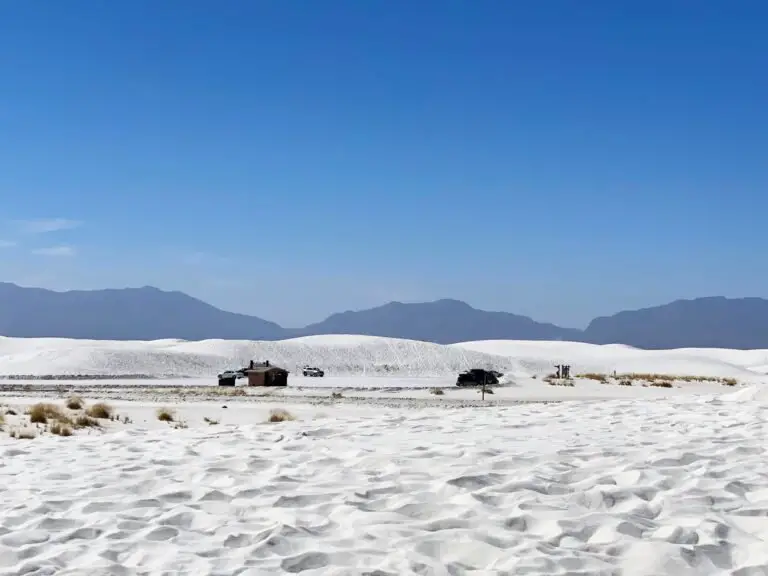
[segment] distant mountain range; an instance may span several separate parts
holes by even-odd
[[[273,340],[309,335],[343,333],[403,338],[447,344],[465,341],[499,339],[580,341],[599,344],[620,343],[648,349],[662,349],[688,347],[714,347],[744,349],[768,348],[768,300],[757,298],[732,299],[713,297],[676,301],[666,305],[619,313],[594,319],[584,331],[534,321],[528,317],[509,313],[478,310],[461,301],[446,299],[424,303],[390,303],[371,309],[333,314],[323,321],[300,329],[289,329],[261,318],[224,311],[181,292],[163,291],[153,287],[59,292],[44,289],[21,287],[11,283],[0,283],[0,335],[16,337],[52,337],[115,340],[148,340],[170,338],[197,340],[213,338],[230,339]]]

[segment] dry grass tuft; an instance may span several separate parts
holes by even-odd
[[[444,390],[441,388],[431,388],[430,391],[431,394],[440,396],[445,394]]]
[[[652,382],[651,382],[650,386],[655,387],[668,388],[672,388],[673,386],[672,382],[666,381],[654,381]]]
[[[618,382],[618,384],[621,386],[632,386],[633,384],[632,380],[630,379],[623,379]]]
[[[343,396],[342,392],[332,392],[331,394],[331,398],[334,399],[339,399],[343,398]]]
[[[292,421],[296,419],[291,413],[284,409],[280,408],[271,410],[268,422],[279,422]]]
[[[81,410],[84,405],[83,399],[76,395],[72,395],[67,399],[65,404],[68,409],[73,410]]]
[[[57,435],[64,437],[68,437],[72,435],[72,429],[67,425],[65,425],[60,423],[56,423],[50,426],[50,431],[52,434]]]
[[[167,408],[160,408],[157,412],[157,419],[164,422],[175,422],[175,416],[173,411]]]
[[[0,415],[0,426],[4,425],[5,423],[5,419],[3,414],[1,412]]]
[[[575,377],[579,378],[588,379],[597,381],[603,383],[607,382],[608,378],[605,374],[597,373],[586,373],[584,374],[580,374]]]
[[[110,419],[113,413],[113,408],[109,405],[105,403],[96,403],[89,407],[86,411],[86,415],[92,418],[103,419]]]
[[[738,383],[737,379],[733,378],[723,378],[721,381],[723,385],[730,386],[736,386]]]
[[[50,403],[38,403],[30,407],[29,411],[30,423],[45,424],[50,420],[61,423],[67,424],[71,424],[70,418],[64,413],[60,407]]]
[[[565,380],[549,379],[545,379],[549,385],[553,386],[574,387],[575,385],[572,379]]]
[[[74,424],[75,428],[97,428],[101,426],[98,420],[89,416],[85,415],[81,415],[75,419]]]

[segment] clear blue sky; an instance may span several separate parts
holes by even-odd
[[[392,0],[130,0],[4,0],[0,12],[0,280],[60,289],[154,285],[188,292],[226,309],[255,314],[291,326],[319,320],[329,313],[384,303],[454,297],[486,309],[505,310],[576,327],[596,315],[703,295],[768,296],[766,211],[768,198],[768,2],[762,1]]]

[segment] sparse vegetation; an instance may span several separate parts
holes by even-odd
[[[284,409],[280,408],[271,410],[268,422],[279,422],[292,421],[296,419],[291,413]]]
[[[650,383],[650,386],[655,387],[668,388],[672,388],[673,386],[672,382],[666,381],[655,381]]]
[[[75,428],[97,428],[101,426],[101,425],[97,419],[86,415],[81,415],[76,418],[74,422]]]
[[[72,435],[72,429],[67,425],[65,425],[60,423],[56,423],[50,426],[50,431],[52,434],[67,437]]]
[[[173,411],[167,408],[160,408],[157,412],[157,419],[164,422],[175,422],[175,417]]]
[[[92,418],[101,419],[110,419],[113,413],[113,408],[109,405],[105,403],[102,402],[91,405],[86,411],[86,415]]]
[[[206,417],[204,417],[204,421],[210,425],[215,425],[219,424],[219,421],[217,420]]]
[[[631,386],[635,380],[643,384],[641,386],[652,386],[668,388],[672,387],[672,382],[677,381],[690,382],[703,382],[720,383],[727,386],[735,386],[739,382],[734,378],[730,378],[710,376],[680,375],[653,373],[614,373],[612,377],[605,374],[597,373],[586,373],[577,375],[578,378],[583,378],[598,381],[604,384],[616,384],[624,386]],[[551,383],[549,379],[554,378],[553,374],[544,379]],[[660,383],[660,386],[655,385]]]
[[[430,391],[431,394],[436,395],[444,395],[445,393],[443,389],[439,388],[431,388]]]
[[[343,398],[343,396],[342,392],[332,392],[331,394],[331,398],[334,399],[339,399]]]
[[[83,399],[76,395],[72,395],[67,399],[65,404],[68,409],[73,410],[81,410],[84,405]]]
[[[580,378],[594,380],[602,383],[606,383],[608,379],[605,374],[595,373],[586,373],[577,375],[577,378]]]
[[[37,424],[47,424],[49,420],[60,423],[67,424],[71,424],[71,420],[63,411],[63,410],[54,404],[48,403],[38,403],[30,407],[29,412],[30,422]]]
[[[545,379],[549,385],[553,386],[574,387],[575,385],[572,379],[565,380],[549,379]]]

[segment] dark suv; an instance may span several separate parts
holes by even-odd
[[[462,387],[468,387],[481,386],[485,383],[487,385],[495,385],[499,384],[499,378],[502,374],[496,371],[481,369],[472,369],[465,372],[460,373],[457,379],[456,385]]]

